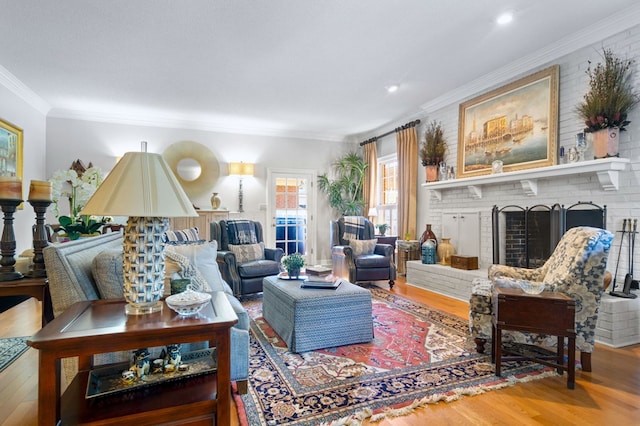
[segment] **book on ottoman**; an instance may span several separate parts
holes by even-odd
[[[302,288],[324,288],[335,289],[340,285],[341,281],[340,279],[336,279],[332,274],[325,276],[318,276],[308,275],[301,285]]]
[[[306,267],[306,274],[309,276],[327,276],[331,274],[332,272],[332,268],[320,265],[316,265],[314,266],[310,266]]]

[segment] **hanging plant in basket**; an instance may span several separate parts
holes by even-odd
[[[618,132],[623,131],[630,122],[627,120],[628,114],[640,101],[640,96],[634,89],[632,82],[632,71],[633,61],[619,58],[609,49],[603,49],[603,55],[604,63],[599,63],[593,67],[590,60],[586,73],[589,77],[589,91],[585,94],[582,102],[577,106],[576,110],[580,118],[584,120],[586,133],[593,133],[594,153],[595,158],[601,158],[618,155]]]

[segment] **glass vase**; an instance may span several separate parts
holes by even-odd
[[[422,248],[422,244],[426,241],[430,239],[435,241],[436,246],[437,248],[437,239],[435,234],[433,233],[431,224],[426,224],[426,229],[422,234],[419,240],[419,244]]]

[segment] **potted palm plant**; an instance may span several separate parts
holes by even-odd
[[[603,55],[604,63],[599,63],[592,69],[590,60],[586,73],[589,78],[589,91],[585,94],[582,102],[577,106],[576,111],[586,125],[585,132],[593,134],[594,157],[599,158],[618,156],[618,149],[619,131],[624,131],[629,122],[627,118],[629,112],[640,100],[640,96],[634,89],[631,79],[633,61],[619,58],[609,49],[603,49]]]
[[[443,131],[441,123],[434,120],[430,123],[429,123],[425,132],[425,140],[422,144],[420,151],[421,163],[426,169],[426,182],[433,182],[438,180],[438,164],[443,161],[447,146],[443,135]]]
[[[336,178],[332,181],[326,173],[318,176],[318,186],[321,191],[327,194],[331,207],[339,212],[343,215],[362,215],[364,207],[363,189],[365,173],[368,166],[363,157],[356,153],[352,152],[339,159],[333,165]]]

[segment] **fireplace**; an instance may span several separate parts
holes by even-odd
[[[526,268],[537,268],[543,265],[553,252],[560,239],[566,230],[578,226],[591,226],[606,229],[606,206],[601,207],[590,202],[579,202],[566,208],[557,203],[551,206],[541,205],[530,207],[511,205],[500,208],[494,206],[492,212],[493,263]]]

